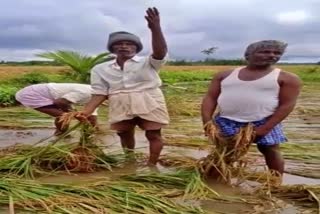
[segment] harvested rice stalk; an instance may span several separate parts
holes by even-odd
[[[64,113],[59,117],[59,121],[57,122],[61,123],[61,125],[62,129],[63,129],[69,126],[71,122],[75,117],[77,114],[77,112],[67,112],[69,113]]]
[[[159,188],[155,192],[141,191],[141,188],[148,188],[138,183],[119,181],[115,182],[104,180],[85,186],[81,186],[54,184],[40,184],[29,180],[5,179],[0,180],[0,205],[7,205],[10,203],[14,203],[16,209],[25,214],[27,210],[32,213],[105,213],[125,213],[132,214],[136,213],[141,214],[147,213],[154,214],[158,213],[175,214],[185,213],[188,214],[199,214],[204,213],[200,208],[184,205],[173,201],[166,197],[162,197],[154,193],[160,193]],[[11,197],[13,202],[9,201]]]
[[[66,168],[69,170],[81,172],[91,172],[95,171],[96,167],[95,161],[98,157],[94,154],[94,150],[90,149],[88,146],[92,147],[94,128],[90,125],[88,121],[81,123],[80,128],[80,140],[79,145],[70,152],[66,160]],[[77,112],[68,112],[70,113],[65,113],[61,116],[59,121],[62,125],[62,127],[68,127],[71,122],[77,114]],[[100,150],[96,147],[95,151],[102,155],[104,151],[96,151]]]
[[[91,172],[100,169],[106,169],[111,170],[111,166],[119,166],[128,160],[122,152],[120,153],[107,154],[103,152],[101,148],[93,144],[80,147],[78,143],[74,143],[64,144],[60,143],[55,145],[41,146],[34,147],[30,145],[16,146],[11,149],[6,149],[5,154],[0,157],[0,172],[27,178],[33,178],[37,175],[47,174],[54,171],[87,172]]]
[[[167,167],[177,167],[182,168],[188,170],[196,169],[198,160],[192,157],[186,156],[178,156],[162,155],[159,159],[159,163],[164,166]]]
[[[92,136],[95,130],[95,128],[88,122],[90,121],[85,121],[80,123],[80,135],[81,133],[80,141],[80,145],[82,145],[88,143],[92,143],[93,141]],[[69,112],[62,114],[59,118],[59,123],[61,123],[62,128],[66,127],[70,127],[69,126],[72,120],[76,118],[77,112]],[[64,137],[63,135],[62,139]]]
[[[122,176],[121,180],[129,181],[133,183],[139,182],[140,184],[145,186],[145,188],[137,187],[138,190],[144,189],[153,190],[153,192],[149,192],[150,194],[157,195],[163,197],[182,197],[183,201],[204,199],[207,200],[220,201],[234,203],[248,203],[257,204],[256,199],[248,198],[247,199],[234,197],[232,196],[221,195],[208,186],[203,180],[201,175],[196,169],[190,170],[180,170],[175,172],[161,173],[152,173],[138,174]]]
[[[123,162],[123,158],[122,160],[112,157],[108,157],[101,148],[93,144],[93,140],[92,135],[93,131],[93,127],[87,123],[79,123],[67,130],[67,134],[79,128],[81,136],[79,143],[67,144],[58,144],[58,142],[62,141],[66,133],[47,146],[17,146],[10,149],[7,148],[0,151],[0,171],[22,176],[28,178],[34,178],[36,174],[45,174],[49,171],[64,170],[74,172],[92,172],[100,168],[105,168],[111,170],[111,165],[116,165],[119,161]],[[70,112],[61,116],[60,121],[66,127],[74,117],[76,113]]]
[[[249,125],[245,127],[241,127],[238,134],[232,137],[227,138],[222,136],[217,126],[211,122],[205,125],[205,129],[209,135],[209,143],[214,145],[214,148],[212,148],[210,154],[206,157],[199,160],[198,165],[200,172],[206,176],[210,175],[216,176],[220,179],[228,183],[230,183],[236,168],[242,168],[246,166],[246,161],[245,157],[249,150],[250,146],[254,139],[254,129],[252,125]]]
[[[186,198],[196,199],[215,198],[220,198],[220,195],[205,184],[202,179],[201,175],[198,171],[194,169],[195,170],[181,170],[176,172],[162,173],[151,173],[131,175],[122,176],[121,179],[129,181],[140,182],[149,185],[155,186],[161,189],[166,189],[171,188],[184,190],[183,192],[179,192]]]

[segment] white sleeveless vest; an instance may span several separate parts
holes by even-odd
[[[265,76],[256,80],[250,81],[244,81],[239,79],[239,71],[244,67],[240,67],[235,69],[234,71],[221,82],[221,92],[218,98],[218,107],[220,116],[228,119],[240,122],[251,122],[260,120],[272,115],[278,106],[279,102],[279,95],[280,87],[278,83],[278,78],[281,70],[276,68]]]

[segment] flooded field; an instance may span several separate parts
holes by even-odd
[[[293,185],[297,184],[310,185],[320,185],[320,84],[306,84],[295,110],[284,122],[285,131],[289,142],[282,145],[283,154],[286,160],[286,173],[283,179],[283,185]],[[199,114],[199,106],[208,82],[182,83],[175,85],[170,89],[164,87],[172,122],[163,131],[166,142],[162,155],[188,156],[197,159],[204,157],[208,154],[208,144],[203,132]],[[201,206],[208,213],[224,213],[228,214],[237,213],[280,213],[284,214],[305,213],[317,213],[314,209],[310,209],[296,205],[294,201],[283,198],[279,198],[275,206],[268,202],[262,203],[251,193],[260,185],[251,181],[247,181],[236,187],[220,183],[209,179],[206,183],[215,191],[222,195],[226,195],[238,199],[233,201],[218,201],[202,200],[191,202]],[[5,147],[17,144],[35,144],[40,141],[49,142],[55,139],[52,135],[54,131],[52,119],[32,110],[20,107],[12,107],[8,108],[0,108],[0,146]],[[84,184],[101,179],[117,180],[121,175],[155,171],[163,173],[179,170],[175,168],[168,168],[160,164],[155,168],[151,169],[145,166],[145,162],[142,157],[138,162],[132,162],[111,171],[103,170],[91,173],[60,173],[40,177],[36,180],[47,183]],[[120,141],[116,134],[108,129],[106,107],[101,107],[99,121],[101,132],[97,134],[96,142],[108,152],[115,151],[121,152]],[[251,168],[264,169],[264,160],[253,144],[249,154]],[[147,155],[149,145],[142,131],[137,128],[136,135],[136,151]],[[76,133],[65,140],[69,142],[76,142],[80,139]],[[246,200],[251,201],[252,203],[243,202]]]
[[[156,169],[151,169],[145,166],[143,161],[139,162],[129,163],[120,168],[115,168],[112,172],[103,170],[101,171],[90,173],[58,173],[54,175],[44,176],[37,179],[42,182],[47,183],[80,184],[93,182],[100,179],[108,179],[115,180],[122,175],[153,171],[162,172],[167,172],[175,169],[169,169],[159,164]],[[272,209],[266,205],[266,207],[237,202],[237,203],[208,201],[204,200],[199,202],[202,208],[210,213],[283,213],[281,214],[290,213],[301,213],[301,209],[299,207],[295,207],[288,202],[282,202],[285,204],[283,208]],[[28,129],[26,130],[1,130],[1,137],[0,141],[1,145],[6,146],[11,144],[7,142],[13,142],[18,144],[27,142],[30,143],[35,143],[40,139],[45,139],[52,134],[53,129]],[[217,192],[222,195],[226,195],[236,197],[240,197],[247,198],[243,194],[253,191],[259,184],[250,182],[244,183],[237,187],[233,187],[228,185],[223,184],[214,180],[208,180],[208,185]],[[208,154],[208,151],[203,147],[198,148],[193,145],[191,146],[171,146],[169,141],[163,152],[163,155],[177,155],[193,157],[198,159],[204,157]],[[294,175],[286,173],[283,179],[283,185],[292,185],[296,184],[313,185],[320,185],[320,179]],[[108,152],[113,151],[118,151],[121,149],[119,140],[116,134],[113,133],[99,134],[99,143],[103,142]],[[137,144],[137,152],[148,153],[148,144],[143,132],[138,130],[136,134]],[[255,167],[261,167],[264,163],[263,158],[258,156]],[[67,142],[77,141],[78,137],[76,135],[69,138]],[[288,159],[287,163],[287,167],[295,167]],[[263,212],[259,212],[259,209],[264,210]],[[54,139],[54,137],[47,140],[48,141]],[[254,208],[255,212],[251,212]]]

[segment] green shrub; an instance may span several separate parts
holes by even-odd
[[[18,83],[20,85],[28,85],[41,83],[45,83],[49,82],[49,78],[45,74],[38,72],[33,72],[25,74],[18,78],[15,78],[14,81]]]
[[[172,84],[181,82],[185,82],[204,81],[209,81],[212,79],[214,71],[174,71],[176,72],[168,71],[163,71],[159,73],[161,78],[164,83]]]
[[[15,99],[15,95],[16,93],[19,89],[15,87],[7,86],[2,86],[4,87],[0,87],[0,106],[4,107],[11,106],[17,104],[17,101]]]

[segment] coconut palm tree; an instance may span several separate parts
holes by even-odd
[[[83,55],[77,52],[71,51],[57,50],[59,51],[53,52],[47,52],[39,54],[36,56],[40,57],[53,60],[59,63],[69,66],[72,70],[72,75],[79,81],[83,83],[89,83],[90,79],[90,70],[96,65],[107,61],[113,58],[109,56],[109,53],[103,53],[96,56],[93,56]]]

